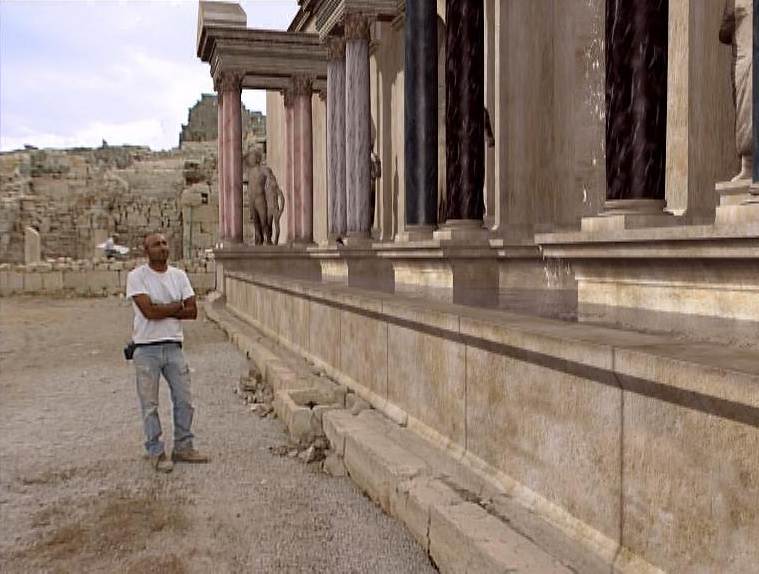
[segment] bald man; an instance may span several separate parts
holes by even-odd
[[[194,411],[191,394],[189,369],[182,350],[183,337],[182,320],[196,320],[197,312],[195,295],[185,271],[168,265],[169,247],[164,234],[152,233],[144,238],[144,249],[148,262],[132,270],[127,277],[126,296],[132,300],[134,313],[133,336],[137,391],[141,409],[147,454],[152,466],[156,471],[168,473],[173,469],[173,462],[205,463],[210,459],[194,449],[191,428]],[[169,385],[173,406],[174,442],[171,459],[167,458],[161,438],[162,432],[158,412],[159,386],[161,374]]]

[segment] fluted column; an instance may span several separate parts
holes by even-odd
[[[301,242],[310,244],[313,240],[313,161],[312,96],[312,78],[298,76],[293,78],[294,105],[296,146],[297,154],[296,158],[298,182],[296,186],[297,196],[295,202],[297,208],[295,215],[299,232],[296,239]]]
[[[345,81],[345,40],[341,38],[331,38],[328,45],[329,57],[327,76],[327,178],[328,200],[328,234],[330,238],[344,237],[347,232],[346,176],[346,161],[345,156],[346,150],[345,117],[346,109],[345,98],[346,94]]]
[[[218,204],[219,215],[218,224],[218,241],[223,243],[226,239],[228,234],[226,212],[226,190],[224,182],[225,169],[224,160],[224,146],[223,95],[219,81],[214,81],[215,87],[217,94],[217,182]]]
[[[405,24],[405,120],[405,215],[407,228],[414,226],[433,227],[437,222],[437,138],[438,134],[437,115],[437,3],[426,0],[407,0]]]
[[[606,0],[606,145],[607,209],[624,209],[625,203],[630,201],[646,210],[662,210],[665,204],[665,160],[667,104],[668,0]]]
[[[242,179],[242,134],[241,111],[241,90],[242,74],[226,72],[221,74],[221,87],[223,95],[223,139],[225,146],[223,152],[225,169],[224,184],[226,191],[225,205],[228,227],[227,240],[236,243],[243,243],[243,202]]]
[[[464,222],[481,225],[484,210],[483,189],[485,167],[484,156],[484,11],[483,0],[447,0],[446,5],[446,182],[447,192],[446,223]]]
[[[346,116],[346,142],[345,146],[346,164],[347,230],[349,237],[370,238],[371,218],[370,141],[370,124],[369,40],[370,36],[369,21],[364,15],[352,14],[345,17],[345,30],[346,46],[345,50],[346,70],[345,92]]]

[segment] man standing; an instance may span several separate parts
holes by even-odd
[[[182,351],[183,334],[181,320],[193,320],[198,316],[195,295],[185,272],[167,264],[169,253],[168,243],[161,233],[152,233],[144,238],[144,250],[149,262],[136,268],[128,274],[126,296],[132,300],[134,312],[133,339],[136,348],[133,357],[136,370],[136,381],[146,439],[145,446],[152,465],[159,472],[171,472],[174,462],[206,463],[210,459],[194,449],[191,426],[194,410],[191,399],[190,372]],[[171,460],[166,457],[161,436],[162,432],[158,412],[159,383],[162,374],[169,385],[173,405],[174,443]]]

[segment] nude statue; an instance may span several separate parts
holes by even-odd
[[[736,113],[735,129],[737,151],[741,158],[741,172],[731,180],[736,181],[752,178],[753,162],[752,85],[753,0],[726,0],[719,36],[721,42],[733,46],[733,68],[732,72]]]
[[[266,179],[265,192],[267,208],[267,226],[272,234],[271,241],[274,245],[278,245],[280,230],[280,220],[285,204],[285,198],[283,193],[277,182],[276,178],[270,169],[270,176]]]
[[[267,199],[265,194],[267,180],[274,175],[269,167],[261,165],[261,151],[255,148],[246,155],[246,171],[250,204],[250,215],[255,231],[254,244],[259,245],[264,244],[271,244],[271,229],[268,223]]]

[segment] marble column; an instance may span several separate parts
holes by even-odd
[[[426,0],[407,0],[405,23],[404,110],[404,145],[406,162],[405,179],[405,212],[407,231],[414,226],[433,227],[437,222],[437,133],[438,129],[437,120],[437,4]]]
[[[298,181],[296,187],[298,194],[295,203],[297,210],[295,214],[297,221],[296,226],[299,230],[298,241],[305,243],[313,243],[313,140],[312,117],[312,78],[298,76],[293,78],[295,129],[296,146],[297,154],[295,161],[298,167],[297,172]]]
[[[217,93],[217,115],[218,119],[217,144],[217,186],[219,215],[218,224],[218,242],[224,242],[228,234],[226,214],[226,197],[224,156],[223,101],[223,95],[220,84],[215,81],[215,86]]]
[[[606,42],[606,150],[607,208],[625,208],[621,200],[636,200],[637,204],[650,206],[646,210],[663,209],[665,196],[665,160],[667,117],[667,88],[668,20],[669,0],[606,0],[605,38]]]
[[[288,89],[284,93],[285,119],[285,174],[287,223],[288,227],[288,239],[291,243],[296,237],[295,212],[294,198],[295,194],[295,172],[294,137],[295,120],[294,115],[294,98],[292,90]]]
[[[345,134],[347,217],[348,237],[369,238],[372,224],[371,217],[370,140],[371,135],[370,100],[369,47],[370,32],[368,19],[364,16],[355,14],[345,16],[345,30],[346,46],[345,50],[346,70],[345,116],[346,125]]]
[[[329,59],[327,77],[327,178],[328,200],[328,235],[330,239],[346,236],[347,230],[346,179],[345,146],[346,142],[345,127],[345,114],[346,110],[345,99],[345,40],[341,38],[330,38],[328,46]]]
[[[484,210],[483,191],[485,168],[484,129],[484,37],[484,9],[483,0],[447,0],[446,5],[446,184],[447,192],[446,223],[467,222],[482,222]]]
[[[225,203],[228,233],[226,239],[231,242],[238,243],[243,243],[243,201],[242,178],[242,130],[241,107],[241,89],[242,75],[234,72],[228,72],[221,75],[221,87],[223,95],[223,141],[225,145],[223,152],[225,170],[224,177],[224,182],[226,193]]]

